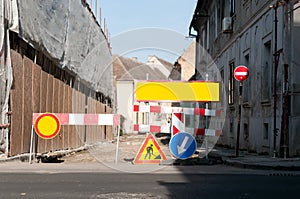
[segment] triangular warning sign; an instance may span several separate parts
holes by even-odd
[[[159,164],[161,160],[166,160],[166,156],[165,155],[161,149],[158,143],[152,134],[148,134],[148,135],[141,146],[133,162],[135,164]]]

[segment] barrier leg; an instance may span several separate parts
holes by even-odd
[[[119,147],[120,133],[120,125],[118,125],[117,128],[117,140],[116,151],[116,155],[115,164],[117,164],[118,160]]]
[[[33,130],[34,132],[33,128],[33,124],[32,126],[31,135],[30,148],[29,164],[31,164],[32,158],[33,142],[33,132],[34,134]]]

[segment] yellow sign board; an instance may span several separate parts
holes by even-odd
[[[137,154],[133,162],[135,164],[159,164],[161,160],[166,160],[166,157],[155,138],[150,134],[148,134]]]
[[[135,97],[136,101],[170,101],[175,102],[186,101],[209,102],[207,101],[216,102],[220,101],[219,90],[220,90],[218,82],[206,82],[202,81],[182,82],[178,81],[170,82],[172,81],[165,82],[161,81],[161,82],[148,81],[146,82],[137,82],[136,84]]]

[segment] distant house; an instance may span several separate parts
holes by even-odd
[[[196,42],[193,42],[183,53],[177,60],[174,65],[169,77],[170,80],[178,80],[187,81],[191,79],[195,73],[195,54]]]
[[[123,121],[122,125],[122,129],[124,133],[133,133],[133,124],[152,124],[163,125],[166,121],[166,116],[152,113],[150,113],[148,118],[146,113],[133,112],[133,105],[136,104],[145,105],[145,103],[139,103],[134,101],[134,95],[135,89],[134,85],[135,81],[141,80],[145,81],[146,80],[168,80],[168,76],[172,68],[172,64],[166,61],[161,59],[154,56],[149,57],[148,62],[146,63],[139,62],[136,58],[128,58],[116,55],[113,55],[113,68],[115,91],[115,97],[116,101],[115,105],[117,113],[122,115]],[[149,105],[159,105],[159,103],[150,102]],[[156,95],[160,93],[152,93]]]

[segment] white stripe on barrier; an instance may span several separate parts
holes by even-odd
[[[84,125],[84,114],[69,114],[69,125]]]
[[[139,125],[138,130],[140,132],[150,132],[150,125]]]
[[[134,105],[135,108],[134,109],[135,112],[150,112],[166,114],[177,113],[183,113],[188,115],[192,115],[211,116],[218,116],[221,114],[221,110],[217,110],[201,108],[194,108],[176,107],[158,106],[150,106],[138,105]]]
[[[140,106],[139,108],[139,112],[150,112],[150,106]]]
[[[205,136],[216,136],[217,132],[216,130],[210,129],[205,129]]]
[[[113,116],[115,115],[111,114],[100,114],[102,115],[97,115],[99,116],[98,121],[98,125],[113,125],[114,121]]]

